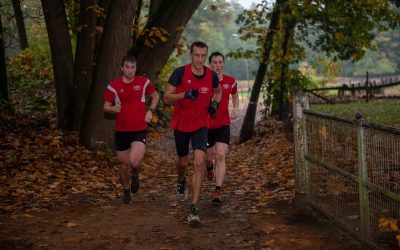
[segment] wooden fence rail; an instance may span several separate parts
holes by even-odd
[[[363,86],[359,82],[357,87],[355,84],[351,84],[351,86],[344,84],[340,86],[326,87],[322,88],[304,89],[303,91],[311,94],[331,104],[335,104],[335,101],[317,92],[329,91],[336,90],[338,91],[337,96],[341,97],[345,96],[346,92],[350,92],[351,96],[354,97],[362,91],[365,91],[366,102],[368,102],[369,98],[374,96],[376,94],[383,94],[383,89],[385,88],[392,87],[400,85],[400,81],[386,83],[380,84],[376,84],[374,81],[372,84],[367,80]]]

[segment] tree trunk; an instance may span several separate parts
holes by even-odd
[[[131,40],[133,19],[138,0],[121,0],[117,1],[112,1],[108,12],[101,47],[99,54],[99,59],[94,80],[94,84],[92,84],[84,114],[81,126],[80,135],[80,142],[87,147],[92,148],[97,141],[103,141],[110,146],[114,146],[114,120],[104,118],[103,105],[103,93],[107,84],[112,80],[119,75],[121,59],[126,53],[130,45]]]
[[[96,29],[100,28],[104,31],[103,32],[99,32],[98,36],[96,40],[95,46],[94,65],[98,65],[99,52],[100,50],[104,33],[105,24],[106,22],[106,18],[108,15],[108,11],[109,11],[112,0],[98,0],[99,2],[99,8],[103,9],[103,15],[98,16],[96,25],[97,25]],[[92,74],[92,79],[94,78],[95,72],[94,70]]]
[[[270,23],[267,34],[265,40],[263,49],[262,60],[259,65],[254,83],[251,94],[248,106],[240,133],[240,142],[244,142],[248,140],[252,135],[254,131],[256,113],[257,111],[257,105],[262,84],[263,84],[264,78],[267,71],[270,54],[272,47],[273,38],[278,26],[278,22],[281,11],[281,7],[285,4],[287,0],[277,0],[277,1],[274,7]]]
[[[29,47],[26,30],[23,16],[20,3],[20,0],[12,0],[13,8],[16,21],[19,38],[20,47],[21,49],[25,49]]]
[[[2,19],[1,12],[0,14],[0,101],[9,101],[8,91],[7,78],[6,64],[5,55],[5,45],[3,33],[3,29],[1,17]]]
[[[162,0],[158,5],[158,7],[150,17],[145,29],[150,29],[153,27],[157,27],[165,29],[168,33],[168,39],[166,42],[158,41],[154,48],[147,47],[144,43],[145,38],[141,37],[137,42],[137,46],[132,48],[129,52],[135,55],[138,62],[137,74],[144,74],[153,81],[157,80],[158,75],[162,68],[166,63],[180,38],[184,28],[200,4],[202,0],[195,0],[187,1],[183,5],[181,0]]]
[[[143,0],[138,0],[137,6],[134,17],[133,31],[132,38],[132,47],[134,47],[140,34],[140,21],[142,12]]]
[[[42,6],[44,13],[45,21],[48,34],[51,52],[54,75],[56,93],[58,126],[65,130],[72,130],[73,124],[73,63],[73,57],[70,37],[64,3],[64,0],[41,0]]]
[[[284,113],[285,93],[287,90],[287,85],[286,83],[287,79],[288,67],[288,63],[286,60],[288,49],[288,45],[289,37],[290,27],[286,26],[282,28],[284,28],[284,36],[282,46],[282,59],[283,61],[281,65],[280,86],[280,88],[278,100],[278,115],[280,120],[284,120]]]
[[[150,0],[149,16],[152,16],[158,8],[160,3],[161,3],[162,0]]]
[[[96,24],[97,18],[94,9],[89,7],[93,6],[99,2],[96,0],[88,0],[84,1],[81,1],[79,19],[77,41],[75,56],[73,89],[74,87],[74,119],[73,130],[79,130],[84,109],[90,88],[92,82],[94,58],[95,54],[96,36]]]
[[[283,23],[284,35],[282,45],[282,62],[281,66],[280,87],[279,96],[278,109],[278,113],[280,121],[287,121],[288,119],[289,111],[290,107],[288,105],[287,95],[288,91],[287,76],[289,69],[289,63],[287,59],[288,53],[289,43],[292,38],[294,33],[295,21],[293,17],[291,16],[291,12],[289,4],[286,4],[284,11],[284,17]]]

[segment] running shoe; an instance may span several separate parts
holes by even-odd
[[[130,189],[127,189],[123,191],[123,203],[128,204],[131,202],[131,193]]]
[[[221,206],[222,204],[222,192],[220,191],[214,191],[212,194],[213,200],[212,198],[212,203],[216,206]]]
[[[191,205],[188,210],[188,214],[187,219],[189,223],[190,226],[196,226],[200,225],[200,221],[199,212],[197,208],[194,204],[191,204]]]
[[[206,176],[209,181],[212,181],[214,177],[213,165],[209,166],[211,167],[207,167]]]
[[[131,192],[133,193],[137,193],[140,187],[139,175],[138,173],[136,174],[132,174],[131,179]]]
[[[185,179],[181,182],[177,181],[177,200],[180,201],[185,201],[187,198],[187,190],[185,188],[186,179]]]

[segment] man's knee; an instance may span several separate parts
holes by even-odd
[[[177,166],[183,168],[187,166],[188,164],[188,157],[179,157],[178,159]]]
[[[140,159],[132,158],[131,157],[130,164],[132,168],[139,168],[141,164],[141,160]]]
[[[117,158],[118,162],[122,165],[127,165],[128,167],[130,163],[128,157],[122,155],[118,155]]]
[[[217,152],[216,156],[216,160],[219,161],[225,161],[225,152],[223,151],[219,152]]]
[[[129,171],[129,164],[120,164],[120,170],[123,171]]]
[[[198,157],[194,157],[194,168],[197,169],[202,169],[204,167],[205,163],[206,159],[205,161],[205,156],[199,154],[199,155],[196,156]]]

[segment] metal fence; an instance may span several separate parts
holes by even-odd
[[[334,220],[368,246],[379,249],[399,249],[396,237],[400,232],[395,230],[400,218],[400,129],[369,123],[360,119],[353,121],[339,118],[329,115],[296,108],[297,114],[295,119],[296,149],[296,170],[297,192],[304,192],[308,203],[313,207]],[[385,228],[380,227],[385,220],[394,222]]]

